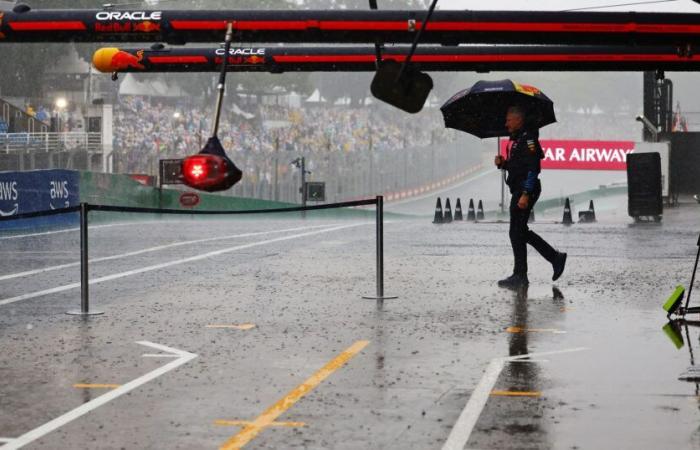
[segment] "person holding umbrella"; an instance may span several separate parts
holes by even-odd
[[[553,282],[563,274],[568,254],[556,250],[528,227],[529,216],[541,193],[539,175],[544,154],[538,139],[538,128],[556,121],[551,100],[535,87],[520,84],[507,80],[495,81],[479,81],[473,87],[458,93],[441,107],[447,127],[454,128],[482,137],[509,136],[508,150],[506,159],[499,154],[494,161],[497,167],[507,171],[507,183],[511,193],[509,234],[514,256],[513,274],[506,278],[498,281],[498,286],[513,289],[528,286],[527,244],[533,246],[553,267]]]
[[[557,251],[537,234],[528,228],[528,220],[531,212],[541,193],[541,184],[538,177],[541,170],[540,160],[545,157],[538,140],[538,131],[525,129],[526,119],[525,112],[522,107],[512,106],[507,110],[505,126],[510,134],[507,160],[500,155],[495,157],[495,165],[500,169],[505,169],[508,174],[506,182],[512,195],[509,209],[510,215],[510,224],[509,235],[514,255],[514,266],[512,275],[498,282],[499,287],[518,288],[529,284],[527,276],[527,243],[535,248],[553,267],[553,281],[557,280],[564,271],[567,254]]]

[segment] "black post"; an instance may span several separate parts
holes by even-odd
[[[383,275],[384,268],[383,255],[383,196],[380,195],[376,197],[376,265],[377,277],[376,296],[363,296],[364,299],[375,299],[379,301],[386,299],[395,299],[399,296],[384,296]]]
[[[274,170],[274,178],[273,185],[274,183],[273,199],[275,202],[279,201],[279,136],[275,136],[275,147]]]
[[[306,180],[305,157],[301,157],[301,186],[300,190],[302,197],[302,206],[305,207],[307,206],[307,195]],[[301,215],[304,219],[306,216],[306,211],[302,211]]]
[[[377,297],[382,299],[384,295],[383,280],[383,196],[377,196],[376,214],[377,242],[377,247],[376,251],[377,255]]]
[[[700,260],[700,236],[697,243],[698,247],[698,251],[696,257],[694,268],[692,273],[691,280],[688,291],[688,295],[686,297],[685,310],[687,310],[689,306],[690,300],[690,296],[692,292],[699,260]]]
[[[81,292],[81,307],[80,311],[68,311],[67,314],[72,315],[79,315],[83,316],[94,315],[100,315],[104,313],[100,311],[89,311],[89,278],[88,259],[89,255],[88,246],[88,219],[89,205],[83,202],[80,206],[80,262],[81,272],[80,276]]]

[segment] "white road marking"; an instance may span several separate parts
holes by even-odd
[[[539,357],[588,350],[585,348],[575,348],[563,350],[535,353],[509,357],[496,358],[490,361],[485,373],[473,392],[467,404],[454,425],[447,440],[441,450],[463,450],[467,443],[480,415],[488,400],[491,392],[498,378],[506,363],[511,362],[524,362],[532,357]]]
[[[320,228],[330,225],[318,225],[316,226],[299,227],[287,229],[231,235],[186,241],[182,241],[164,245],[147,248],[136,251],[110,256],[90,259],[89,263],[108,261],[166,249],[181,246],[220,240],[224,240],[269,234]],[[78,261],[64,264],[5,275],[0,277],[0,281],[16,278],[29,276],[47,272],[79,266],[81,262]]]
[[[106,276],[90,280],[89,284],[91,285],[165,268],[177,265],[196,261],[236,251],[293,239],[331,232],[349,228],[373,224],[375,222],[363,222],[354,224],[339,226],[331,228],[303,233],[240,245],[176,260],[166,262]],[[1,300],[0,301],[0,306],[9,304],[20,301],[65,291],[79,287],[80,283],[69,284]]]
[[[0,237],[0,240],[15,239],[29,237],[40,236],[79,231],[80,227],[73,227],[75,228],[70,228],[58,230],[19,235],[13,235]],[[186,221],[141,221],[139,222],[123,222],[111,224],[95,225],[91,225],[89,229],[97,229],[121,226],[125,226],[145,224],[181,223]]]
[[[136,343],[170,353],[178,358],[165,365],[108,392],[48,422],[43,425],[24,434],[2,446],[2,450],[13,450],[18,449],[36,440],[99,407],[184,364],[197,357],[197,355],[189,352],[146,341],[139,341]]]
[[[15,440],[13,439],[15,438],[0,438],[0,443],[7,443]]]

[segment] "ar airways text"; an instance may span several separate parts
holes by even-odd
[[[545,157],[542,161],[542,169],[583,170],[626,170],[626,163],[627,155],[635,151],[635,143],[631,141],[600,141],[578,140],[540,140]],[[507,140],[501,140],[501,154],[506,156]]]

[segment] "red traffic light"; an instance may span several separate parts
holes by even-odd
[[[242,173],[228,158],[216,155],[199,153],[185,158],[182,162],[182,172],[184,183],[193,188],[205,191],[218,191],[225,190],[231,187],[241,179]]]

